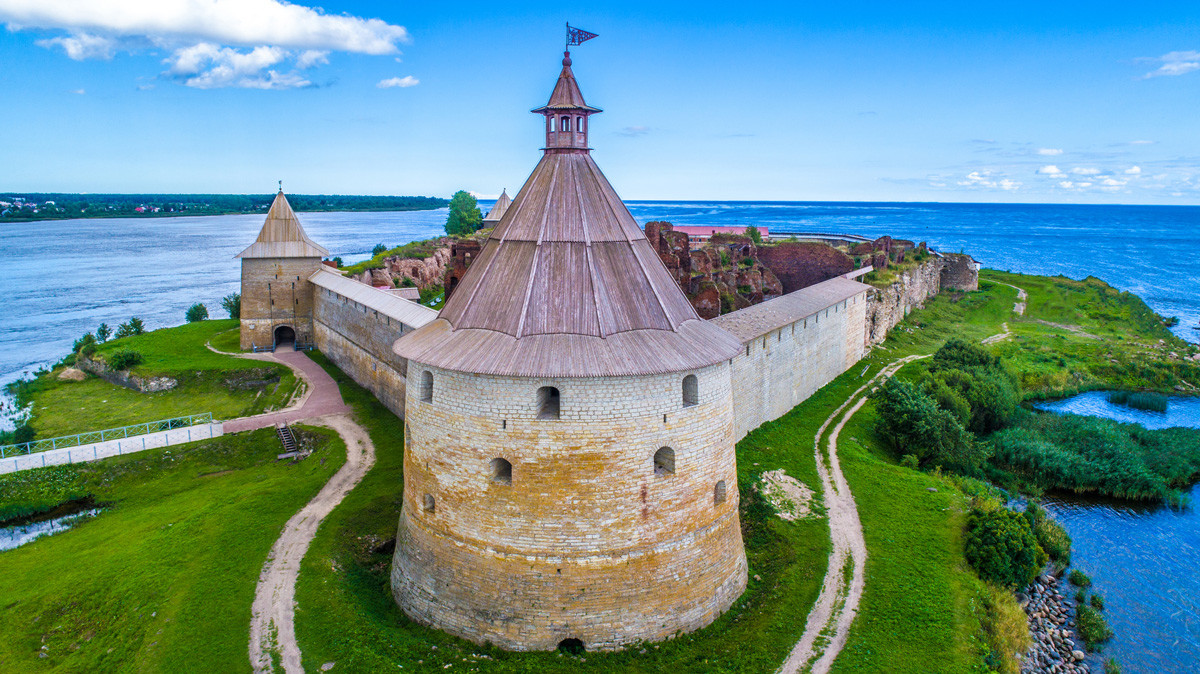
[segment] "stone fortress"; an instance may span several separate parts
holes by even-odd
[[[544,119],[544,155],[518,193],[488,214],[494,229],[454,286],[441,312],[344,276],[321,262],[327,251],[307,237],[281,190],[256,241],[242,253],[242,347],[271,348],[290,342],[314,346],[406,422],[403,499],[391,578],[393,597],[412,619],[471,640],[519,650],[546,650],[567,644],[607,650],[705,627],[729,607],[745,589],[747,569],[739,522],[735,442],[757,426],[782,415],[861,359],[871,344],[882,339],[873,325],[890,302],[906,313],[909,303],[887,298],[847,273],[709,320],[702,319],[589,153],[590,117],[601,110],[585,104],[566,53],[549,102],[533,111]],[[917,304],[940,289],[940,266],[917,285]],[[955,285],[970,286],[971,270],[955,269]]]

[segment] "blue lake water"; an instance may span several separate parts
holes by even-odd
[[[1161,505],[1051,494],[1042,501],[1048,512],[1064,526],[1073,539],[1073,563],[1092,577],[1095,591],[1105,596],[1106,616],[1116,635],[1101,655],[1116,657],[1125,672],[1195,672],[1200,670],[1200,484],[1190,489],[1191,506],[1179,511]],[[1171,397],[1166,413],[1139,410],[1107,402],[1107,392],[1095,391],[1037,406],[1041,409],[1108,418],[1127,423],[1140,423],[1149,428],[1186,427],[1200,429],[1200,398]],[[1089,659],[1097,665],[1100,657]]]

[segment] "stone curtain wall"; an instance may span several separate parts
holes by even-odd
[[[739,439],[763,423],[780,417],[860,360],[865,353],[865,326],[868,303],[865,292],[821,310],[811,315],[757,337],[746,343],[743,352],[732,360],[733,406],[735,438]]]
[[[274,342],[273,329],[284,324],[293,328],[298,342],[313,344],[313,285],[306,279],[320,267],[320,258],[243,258],[242,263],[241,348],[270,347]]]
[[[785,242],[758,248],[758,258],[781,281],[784,293],[789,293],[850,272],[855,268],[853,260],[844,253],[825,243],[807,242]]]
[[[945,263],[942,258],[932,257],[913,269],[901,273],[897,281],[882,289],[874,289],[869,293],[866,317],[867,344],[871,346],[881,343],[886,337],[889,331],[914,309],[922,307],[927,300],[938,294],[941,287],[941,273]]]
[[[383,313],[365,306],[325,288],[315,287],[315,331],[317,348],[354,381],[370,391],[389,409],[402,418],[405,410],[406,361],[392,352],[392,344],[402,335],[416,329]]]
[[[747,570],[739,526],[729,363],[722,363],[697,371],[634,378],[532,379],[471,375],[409,364],[404,500],[392,573],[394,597],[411,618],[469,639],[519,650],[554,649],[562,639],[578,638],[590,649],[609,649],[643,640],[659,640],[709,624],[744,591]],[[538,419],[538,388],[553,385],[560,391],[559,419]],[[657,474],[653,457],[662,446],[674,450],[674,474]],[[698,404],[683,407],[683,378],[690,373],[698,377]],[[494,482],[491,461],[500,457],[511,463],[511,484]],[[423,401],[425,371],[432,373],[432,401]],[[724,480],[725,500],[715,503],[714,487]]]

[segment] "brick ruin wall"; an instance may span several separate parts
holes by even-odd
[[[759,336],[745,343],[744,351],[732,360],[734,435],[738,440],[763,423],[780,417],[860,360],[865,354],[865,320],[868,308],[867,290],[856,296]]]
[[[732,604],[745,588],[747,569],[739,524],[729,365],[727,361],[690,373],[698,376],[698,403],[685,408],[682,395],[684,373],[638,377],[535,379],[475,375],[430,368],[414,363],[409,364],[414,384],[408,391],[404,497],[392,573],[394,598],[412,619],[472,640],[520,650],[550,650],[567,638],[580,639],[589,650],[611,649],[643,640],[656,641],[709,624]],[[538,419],[538,388],[552,385],[561,391],[559,419]],[[674,449],[674,474],[658,474],[653,457],[662,446]],[[490,464],[497,457],[511,462],[511,483],[495,482]],[[425,402],[423,372],[432,373],[432,400]],[[718,503],[714,488],[723,480],[725,495]]]
[[[399,320],[327,289],[314,287],[316,296],[314,322],[317,348],[354,381],[370,391],[390,410],[400,417],[404,417],[407,362],[392,351],[392,344],[402,335],[416,329]]]
[[[242,262],[241,303],[241,348],[269,347],[274,344],[273,329],[285,325],[293,328],[297,342],[313,344],[313,285],[307,280],[320,266],[320,258],[244,258]]]
[[[825,243],[807,242],[785,242],[774,245],[759,247],[757,252],[758,258],[781,281],[784,293],[789,293],[846,274],[855,268],[853,260],[846,254]]]

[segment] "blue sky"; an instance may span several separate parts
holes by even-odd
[[[564,20],[601,35],[574,50],[575,71],[588,102],[606,110],[592,121],[593,155],[626,199],[719,199],[1133,203],[1200,204],[1200,4],[1014,3],[719,3],[457,3],[329,2],[317,6],[259,0],[0,0],[0,191],[269,192],[280,178],[290,193],[449,194],[461,187],[485,196],[518,189],[538,158],[541,123],[527,111],[546,101],[559,68]]]

